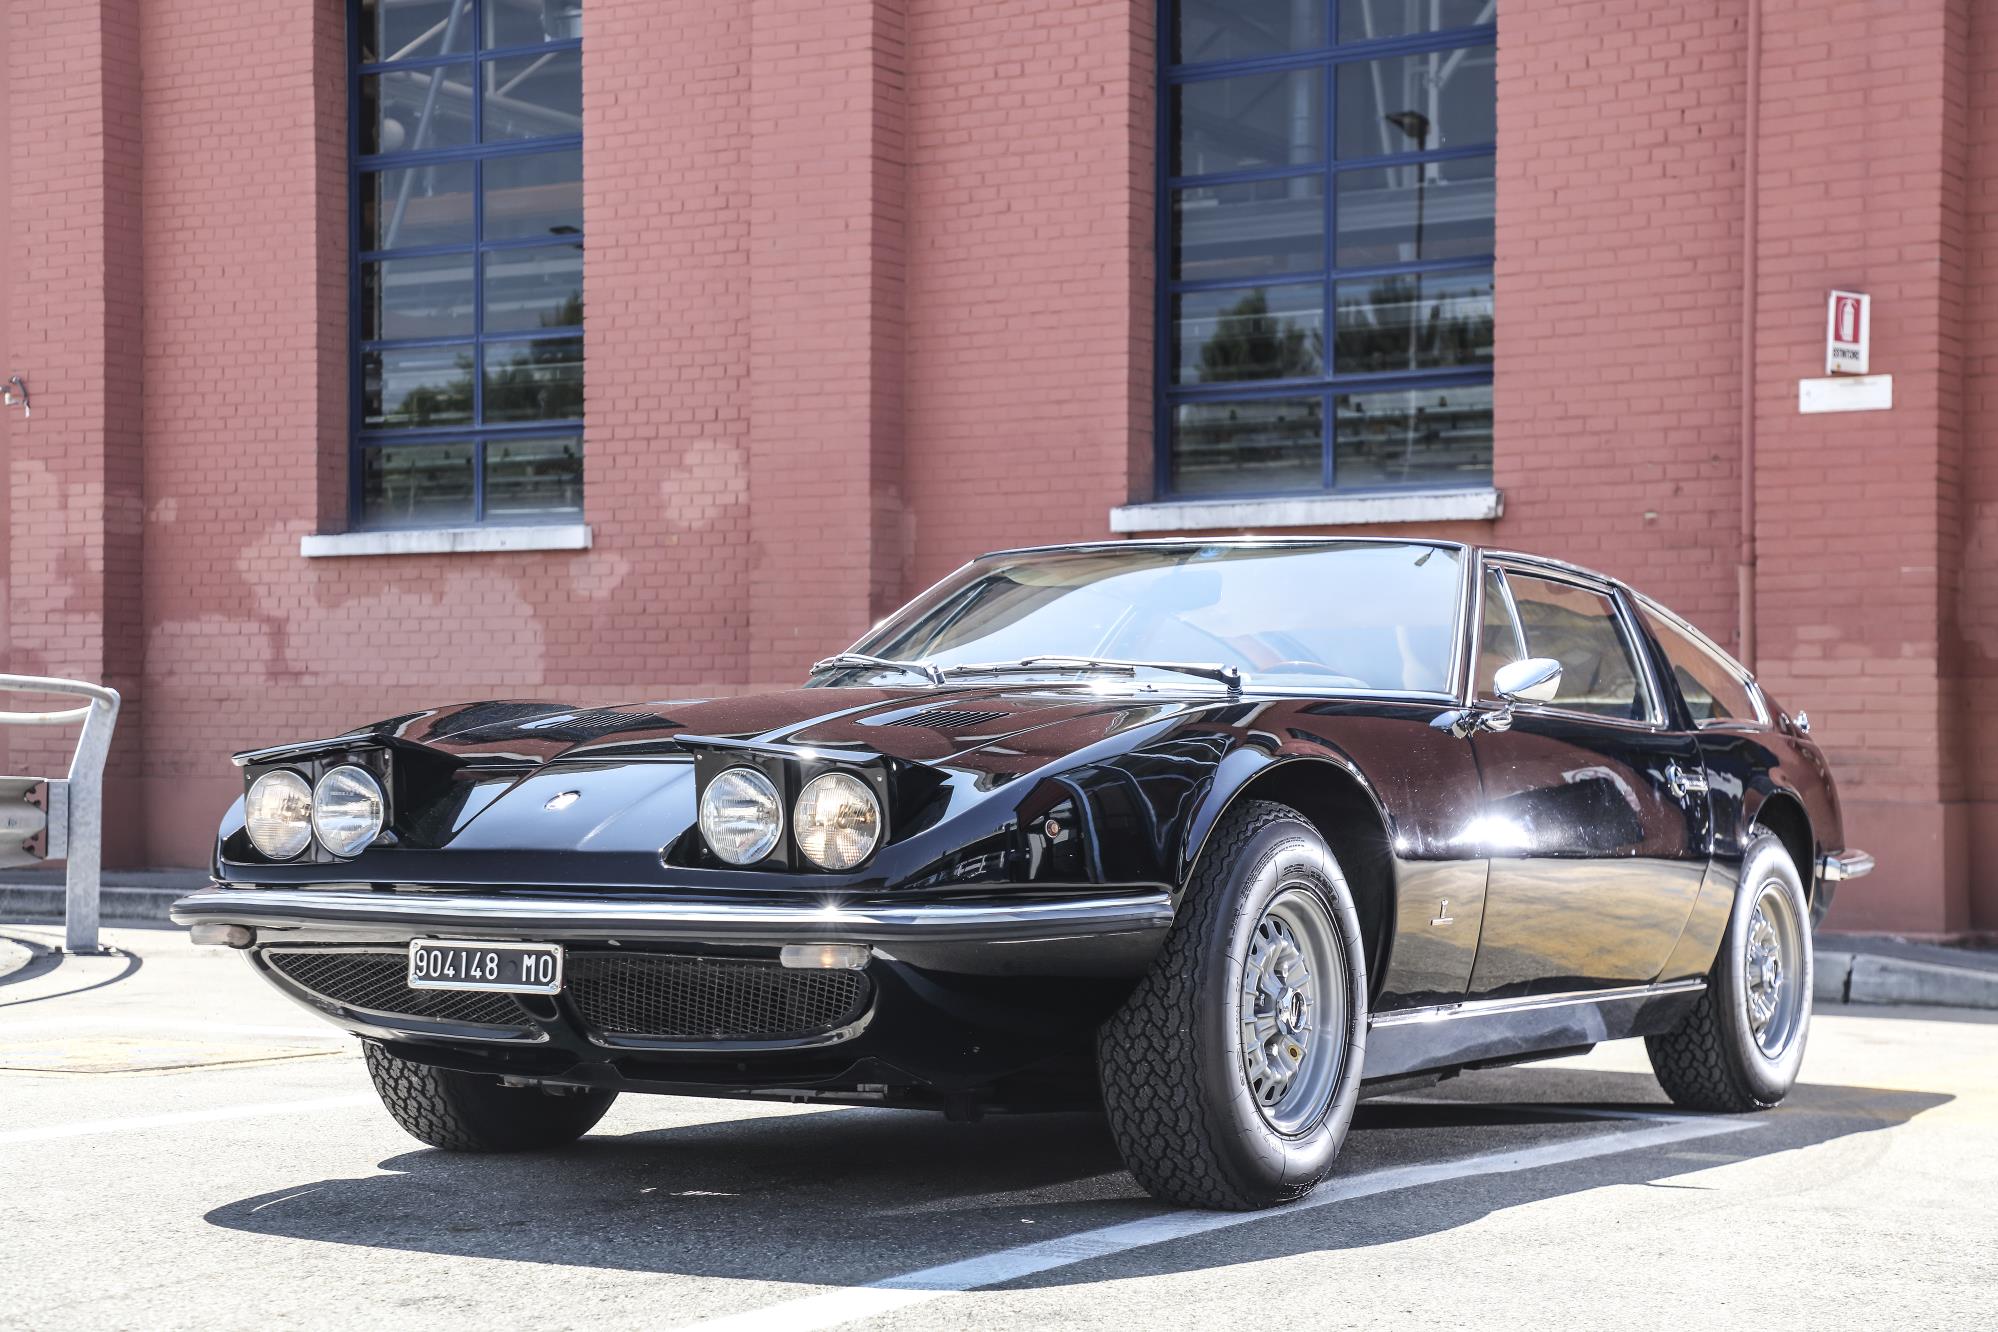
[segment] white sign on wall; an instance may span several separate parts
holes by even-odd
[[[1826,375],[1867,375],[1869,371],[1870,319],[1870,298],[1867,294],[1834,290],[1828,298]]]

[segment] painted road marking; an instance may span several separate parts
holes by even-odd
[[[898,1275],[866,1286],[829,1291],[688,1325],[684,1332],[807,1332],[890,1313],[943,1297],[1133,1250],[1355,1199],[1474,1176],[1512,1173],[1757,1128],[1759,1121],[1620,1112],[1615,1117],[1657,1120],[1653,1127],[1599,1134],[1576,1140],[1428,1164],[1392,1167],[1330,1182],[1302,1201],[1264,1212],[1236,1213],[1181,1210],[1082,1232]]]
[[[87,1121],[22,1129],[0,1130],[0,1147],[78,1137],[141,1132],[184,1125],[291,1114],[302,1114],[379,1105],[378,1098],[370,1093],[283,1102],[254,1103],[136,1117]]]

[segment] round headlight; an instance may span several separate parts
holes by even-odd
[[[794,810],[794,834],[800,851],[815,864],[827,870],[849,870],[867,859],[879,841],[882,823],[880,805],[870,785],[849,773],[829,772],[813,780],[801,791]]]
[[[385,802],[380,783],[367,770],[351,765],[342,765],[329,771],[320,778],[314,790],[312,804],[312,826],[323,848],[336,856],[349,857],[361,851],[380,834],[384,822]]]
[[[766,775],[753,767],[735,767],[722,772],[709,783],[700,800],[699,819],[701,830],[710,848],[724,861],[737,865],[750,864],[767,858],[777,845],[783,831],[783,817],[777,789]]]
[[[288,860],[300,854],[311,840],[312,791],[300,774],[287,770],[274,770],[261,775],[250,787],[245,803],[246,830],[252,843],[261,854],[273,860]]]

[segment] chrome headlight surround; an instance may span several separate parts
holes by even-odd
[[[883,808],[872,786],[855,773],[834,769],[811,779],[800,791],[793,809],[793,838],[801,855],[819,868],[837,872],[849,871],[865,862],[880,845],[884,829]]]
[[[304,853],[312,843],[312,787],[299,772],[288,768],[274,768],[259,775],[249,786],[244,803],[244,827],[251,843],[258,853],[273,861],[289,861]]]
[[[312,797],[312,830],[322,848],[333,856],[350,859],[379,838],[386,820],[387,800],[381,783],[369,770],[351,763],[343,763],[326,771],[314,786]]]
[[[737,866],[751,865],[769,858],[781,845],[785,828],[784,803],[776,785],[762,769],[744,763],[724,768],[706,783],[699,798],[699,827],[710,850],[725,863]]]

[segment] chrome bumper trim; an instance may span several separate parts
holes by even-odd
[[[1844,851],[1827,853],[1820,859],[1820,877],[1829,882],[1836,882],[1863,877],[1871,873],[1875,865],[1874,856],[1862,850],[1850,849]]]
[[[313,928],[408,937],[443,929],[488,937],[529,936],[545,940],[606,939],[782,944],[795,942],[952,943],[1038,941],[1165,930],[1173,919],[1172,902],[1164,890],[1108,892],[1080,899],[807,905],[619,897],[214,887],[175,901],[169,915],[176,924],[232,923],[259,929]]]

